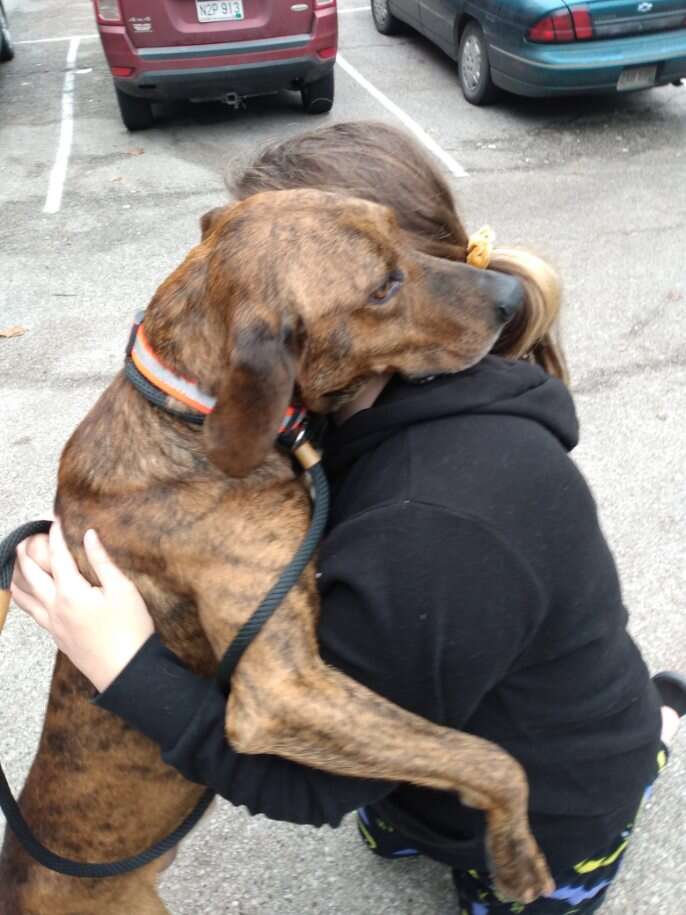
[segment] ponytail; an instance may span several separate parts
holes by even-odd
[[[524,305],[520,311],[505,328],[493,348],[492,353],[511,359],[521,359],[539,365],[548,373],[569,385],[569,374],[564,354],[558,338],[557,327],[561,298],[561,285],[557,273],[546,261],[523,249],[507,248],[494,248],[488,268],[518,277],[522,281],[525,292]]]

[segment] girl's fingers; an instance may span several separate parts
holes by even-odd
[[[93,529],[89,529],[84,536],[84,546],[87,557],[98,579],[104,590],[130,583],[128,579],[115,564],[111,559],[105,548],[102,544],[97,534]]]
[[[50,618],[48,611],[44,608],[42,604],[31,595],[16,585],[14,579],[10,586],[10,592],[17,606],[31,616],[37,624],[51,633]]]
[[[47,534],[38,534],[28,538],[19,545],[18,551],[23,550],[47,573],[51,573],[50,563],[49,542]]]
[[[17,561],[22,579],[22,590],[37,600],[43,607],[48,608],[54,604],[56,593],[55,583],[52,577],[47,573],[25,553],[18,553]]]
[[[25,579],[21,570],[20,562],[19,562],[18,557],[14,567],[11,583],[15,585],[20,589],[25,592],[29,590],[29,586]]]
[[[81,576],[75,561],[66,544],[59,521],[57,518],[50,529],[49,538],[49,547],[52,572],[57,590],[63,595],[83,593],[90,592],[91,587],[87,580]]]

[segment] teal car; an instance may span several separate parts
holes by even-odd
[[[475,106],[490,103],[500,89],[531,97],[632,91],[680,82],[686,75],[686,0],[586,0],[580,3],[552,0],[370,0],[375,27],[383,34],[392,34],[407,24],[427,37],[457,62],[458,75],[465,98]]]

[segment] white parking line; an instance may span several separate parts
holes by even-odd
[[[16,41],[13,43],[22,45],[27,44],[33,44],[66,41],[71,41],[75,39],[84,40],[93,39],[99,37],[97,33],[92,34],[78,35],[54,37]]]
[[[354,67],[343,57],[338,53],[337,60],[338,65],[364,88],[371,95],[396,117],[416,138],[423,145],[457,178],[464,178],[469,176],[462,166],[447,152],[409,115],[400,108],[372,84]]]
[[[59,212],[71,149],[73,134],[74,85],[76,62],[80,38],[74,36],[70,41],[66,61],[66,71],[62,96],[62,117],[59,141],[54,165],[50,175],[49,184],[43,212],[49,214]]]
[[[342,8],[338,7],[338,15],[344,14],[362,12],[370,12],[370,6],[359,6],[361,7]]]

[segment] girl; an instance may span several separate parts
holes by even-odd
[[[524,906],[496,898],[484,851],[482,813],[463,807],[455,797],[413,786],[347,779],[272,757],[239,756],[224,737],[225,696],[213,684],[195,676],[161,643],[139,594],[109,559],[92,531],[84,546],[103,587],[92,589],[79,574],[58,529],[21,547],[11,593],[101,692],[96,701],[159,743],[165,762],[253,812],[298,823],[335,824],[357,807],[361,834],[374,852],[390,859],[424,853],[452,867],[461,912],[554,915],[597,911],[618,868],[642,797],[666,759],[664,746],[686,708],[686,680],[673,673],[652,679],[629,634],[614,561],[601,533],[592,496],[569,456],[578,432],[563,353],[554,335],[560,293],[554,272],[535,256],[505,248],[490,252],[483,240],[468,240],[448,187],[420,149],[403,133],[378,123],[338,124],[265,149],[232,186],[238,199],[266,189],[314,187],[369,199],[394,208],[401,227],[422,252],[517,274],[526,287],[526,304],[484,361],[467,372],[411,383],[400,377],[377,377],[335,415],[322,441],[334,496],[329,530],[320,550],[321,650],[325,660],[400,705],[443,725],[469,731],[500,744],[521,762],[529,777],[531,825],[555,875],[555,893]],[[169,709],[166,682],[173,672],[177,686],[177,707]]]

